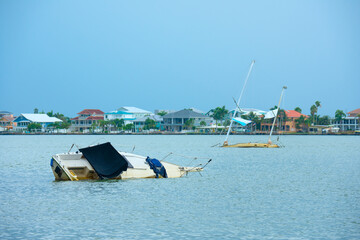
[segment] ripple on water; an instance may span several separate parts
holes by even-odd
[[[49,163],[52,154],[66,152],[74,142],[82,146],[98,141],[98,136],[1,136],[0,159],[0,239],[60,239],[69,238],[92,239],[156,239],[160,238],[175,239],[360,239],[360,152],[355,150],[359,145],[360,137],[306,136],[284,136],[282,141],[287,147],[279,149],[229,149],[209,147],[223,140],[223,136],[106,136],[107,140],[112,142],[114,146],[131,146],[130,151],[136,144],[135,153],[161,158],[172,152],[187,156],[208,157],[214,159],[200,176],[196,173],[180,179],[155,179],[61,182],[54,182]],[[233,142],[247,142],[247,136],[232,136]],[[190,163],[189,159],[175,157],[174,161],[183,164]],[[252,140],[261,141],[264,136],[251,136]],[[200,160],[194,160],[193,164],[199,164]]]

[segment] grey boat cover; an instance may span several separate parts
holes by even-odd
[[[101,179],[108,178],[114,178],[121,174],[122,172],[127,170],[128,166],[127,160],[112,146],[110,142],[93,146],[79,149],[87,160],[92,166],[98,175]]]

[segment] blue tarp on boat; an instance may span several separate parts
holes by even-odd
[[[167,175],[166,170],[162,163],[158,160],[147,157],[146,160],[150,167],[154,172],[156,174],[156,178],[159,178],[159,175],[163,177],[163,178],[167,178]]]

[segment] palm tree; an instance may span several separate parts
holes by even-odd
[[[296,129],[300,130],[299,129],[301,128],[302,129],[305,124],[305,118],[302,114],[300,117],[295,120],[295,125]]]
[[[297,107],[293,110],[300,113],[302,112],[302,109],[299,107]]]
[[[166,115],[168,113],[165,111],[161,111],[157,113],[157,115],[162,116]]]
[[[315,103],[316,109],[316,114],[318,112],[318,108],[321,107],[321,102],[320,101],[316,101]],[[316,116],[316,123],[317,125],[317,120],[318,116]]]
[[[338,109],[337,111],[336,109],[335,115],[335,119],[338,123],[339,121],[339,125],[344,126],[340,123],[342,123],[342,119],[346,117],[346,113],[345,115],[344,111]],[[342,130],[344,130],[343,128]]]
[[[221,107],[218,107],[213,111],[212,116],[215,120],[216,122],[216,127],[217,125],[217,121],[221,121],[224,120],[225,115],[229,112],[227,111],[229,110],[225,109],[225,106]]]
[[[249,114],[241,116],[245,119],[246,119],[250,120],[256,124],[255,127],[255,131],[256,129],[256,125],[258,125],[260,121],[258,116],[253,112],[250,112]],[[252,133],[253,124],[252,122],[251,127],[251,131]]]
[[[310,109],[311,117],[312,117],[312,121],[314,124],[315,116],[316,112],[317,114],[317,109],[316,105],[312,105]]]
[[[184,123],[184,127],[187,129],[191,129],[194,124],[194,119],[191,118],[189,119]]]

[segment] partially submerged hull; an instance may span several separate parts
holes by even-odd
[[[223,145],[222,147],[239,148],[278,148],[280,147],[276,144],[262,143],[236,143],[238,144],[227,145]]]
[[[52,157],[50,165],[56,180],[61,181],[93,180],[102,179],[97,172],[81,152],[79,153],[71,153],[57,154]],[[130,153],[122,152],[117,152],[128,161],[129,165],[126,171],[121,172],[118,176],[110,178],[113,179],[125,179],[150,178],[163,177],[156,174],[146,161],[146,157]],[[202,171],[202,167],[184,167],[174,164],[162,161],[160,162],[166,170],[166,178],[178,178],[187,175],[188,172],[197,172]]]

